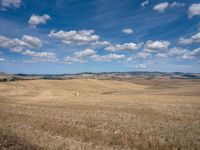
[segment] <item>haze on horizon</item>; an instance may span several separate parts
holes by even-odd
[[[150,71],[173,72],[200,72],[200,3],[195,0],[135,0],[128,0],[124,1],[116,0],[70,0],[66,1],[62,0],[48,0],[38,1],[34,0],[30,1],[24,0],[0,0],[0,71],[11,73],[32,73],[43,74],[50,73],[54,74],[65,73],[92,72],[110,72],[115,71],[119,72],[130,71]]]

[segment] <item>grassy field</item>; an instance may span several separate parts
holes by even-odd
[[[57,150],[68,149],[73,150],[82,149],[86,150],[105,149],[136,149],[140,150],[147,149],[171,149],[176,150],[183,149],[187,150],[200,149],[200,80],[167,80],[159,79],[156,81],[151,80],[147,81],[134,80],[124,81],[86,79],[72,79],[70,80],[37,80],[8,82],[0,83],[0,149],[4,150],[11,149],[30,150],[34,149],[39,150]],[[79,96],[74,95],[79,92]]]

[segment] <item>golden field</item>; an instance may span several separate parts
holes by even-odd
[[[145,81],[135,80],[131,81],[98,80],[96,79],[72,79],[68,80],[34,80],[22,81],[4,82],[0,83],[0,149],[23,150],[66,150],[75,150],[79,149],[87,150],[132,149],[138,150],[149,149],[160,149],[164,150],[169,149],[179,150],[180,149],[191,150],[200,149],[200,80],[188,80],[184,79],[176,80],[166,80],[161,79]],[[79,93],[78,97],[75,93]]]

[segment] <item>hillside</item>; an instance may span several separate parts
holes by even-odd
[[[190,149],[197,149],[200,147],[199,138],[200,132],[199,128],[200,104],[200,84],[199,80],[186,80],[178,81],[173,83],[163,82],[162,87],[158,84],[149,84],[151,82],[155,82],[150,79],[148,84],[143,82],[136,84],[130,82],[106,80],[86,79],[73,79],[69,80],[30,80],[7,82],[1,82],[0,87],[0,148],[5,149],[46,149],[50,150],[59,149],[84,149],[88,150],[99,149]],[[79,93],[78,97],[75,93]]]

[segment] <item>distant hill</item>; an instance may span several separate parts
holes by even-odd
[[[0,72],[0,81],[8,81],[13,79],[14,75],[2,72]]]
[[[162,78],[181,79],[200,79],[200,73],[190,73],[174,72],[170,73],[160,72],[99,72],[101,73],[86,72],[74,74],[10,74],[2,72],[0,72],[0,81],[6,81],[25,80],[44,79],[61,79],[59,80],[66,79],[73,79],[82,78],[101,79],[119,79],[138,78],[150,79],[155,78]]]

